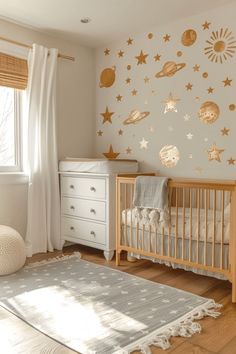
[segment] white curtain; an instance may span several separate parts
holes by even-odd
[[[56,141],[56,81],[57,61],[58,49],[50,49],[34,44],[32,49],[29,54],[28,62],[29,72],[29,79],[27,91],[28,105],[28,156],[29,178],[28,201],[28,216],[26,240],[27,256],[41,252],[53,251],[54,248],[61,249],[60,238],[60,204],[58,174],[57,146]]]

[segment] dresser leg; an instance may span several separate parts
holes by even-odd
[[[114,251],[104,251],[104,256],[107,261],[111,261],[114,255]]]

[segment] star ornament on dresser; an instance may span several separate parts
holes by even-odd
[[[215,142],[208,151],[207,149],[208,156],[208,160],[211,161],[215,160],[216,161],[221,162],[220,155],[220,154],[224,152],[224,149],[220,149],[216,146]]]
[[[180,99],[178,98],[174,98],[172,94],[173,93],[170,93],[168,98],[165,100],[161,102],[165,103],[165,107],[164,114],[166,114],[168,112],[177,112],[177,110],[176,105],[179,100],[180,102]]]
[[[148,141],[143,138],[142,139],[139,143],[140,145],[140,149],[147,149],[148,147]]]
[[[121,153],[114,152],[113,149],[112,144],[110,144],[109,151],[105,153],[103,153],[104,156],[109,159],[116,159],[119,155]]]

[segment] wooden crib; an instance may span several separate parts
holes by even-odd
[[[170,220],[168,225],[157,228],[152,225],[140,225],[135,217],[133,205],[133,197],[136,174],[128,175],[117,175],[116,190],[117,203],[116,252],[116,264],[120,266],[120,253],[125,251],[138,256],[159,260],[206,271],[210,273],[221,274],[232,283],[232,302],[236,303],[236,181],[231,181],[180,179],[170,179],[168,183],[168,190],[169,200],[168,204]]]

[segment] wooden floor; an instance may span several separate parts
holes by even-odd
[[[132,263],[123,260],[119,269],[128,273],[151,280],[207,297],[212,298],[217,302],[223,304],[222,314],[218,319],[206,318],[198,322],[202,325],[202,333],[189,338],[171,338],[172,348],[165,351],[157,348],[151,347],[151,352],[154,354],[168,353],[175,354],[236,354],[236,305],[231,304],[231,286],[229,282],[217,280],[213,278],[196,275],[190,272],[186,272],[182,270],[174,270],[163,265],[154,264],[144,260]],[[75,352],[63,346],[32,328],[16,317],[0,307],[0,354],[7,354],[71,354]],[[113,268],[116,268],[114,260],[110,262],[106,262],[101,251],[96,250],[77,245],[66,247],[63,253],[68,255],[74,251],[80,251],[83,259]],[[34,255],[28,262],[37,261],[60,255],[62,252],[54,252],[54,253]]]

